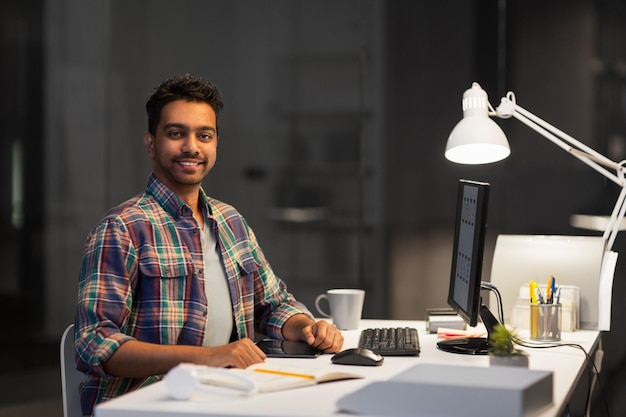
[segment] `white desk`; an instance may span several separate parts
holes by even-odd
[[[96,417],[197,416],[245,416],[266,417],[297,416],[310,417],[333,416],[349,416],[338,411],[335,403],[341,397],[374,381],[386,380],[412,366],[421,363],[455,364],[467,366],[489,366],[488,356],[458,355],[441,351],[436,348],[436,336],[426,332],[424,322],[414,321],[363,320],[360,327],[386,327],[407,326],[416,327],[419,331],[422,354],[418,357],[385,357],[384,365],[376,367],[364,367],[333,365],[330,360],[331,355],[324,355],[315,359],[290,359],[270,358],[266,361],[302,367],[341,367],[365,375],[365,379],[333,382],[314,386],[258,395],[251,397],[219,397],[201,393],[195,394],[190,401],[177,401],[169,398],[164,383],[160,382],[99,405],[95,410]],[[529,350],[529,368],[553,371],[554,389],[552,406],[542,411],[540,417],[559,416],[567,404],[572,390],[585,368],[585,355],[578,349],[567,347]],[[594,350],[599,336],[598,331],[578,331],[563,334],[563,341],[582,345],[587,352]],[[344,331],[345,343],[343,348],[356,347],[360,331]]]

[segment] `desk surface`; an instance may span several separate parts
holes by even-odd
[[[409,326],[418,328],[422,351],[419,357],[385,357],[384,365],[377,367],[364,367],[333,365],[330,360],[331,355],[323,355],[315,359],[294,359],[268,358],[266,362],[289,366],[320,368],[340,368],[363,374],[365,379],[332,382],[309,387],[245,397],[212,396],[208,394],[198,393],[188,401],[175,401],[168,396],[164,383],[160,382],[99,405],[95,410],[96,417],[183,416],[254,416],[259,417],[302,416],[306,417],[337,416],[349,416],[337,410],[336,401],[343,396],[372,382],[386,380],[414,365],[423,363],[489,367],[489,360],[487,356],[458,355],[441,351],[436,348],[436,336],[426,332],[424,322],[412,321],[362,320],[361,327],[386,327]],[[572,390],[584,369],[586,356],[578,349],[564,346],[552,349],[529,349],[529,369],[553,371],[554,389],[552,406],[544,410],[540,415],[545,417],[559,415],[567,402]],[[563,334],[563,342],[580,344],[588,352],[594,349],[600,332],[587,330]],[[355,347],[361,330],[344,331],[344,348]]]

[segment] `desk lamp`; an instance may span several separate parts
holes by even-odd
[[[504,132],[490,117],[498,117],[503,119],[514,117],[538,133],[621,187],[616,203],[603,235],[604,251],[602,270],[604,274],[611,274],[611,283],[617,256],[612,247],[626,210],[626,196],[625,161],[615,162],[541,119],[518,105],[513,92],[509,92],[502,98],[499,106],[494,110],[488,100],[487,93],[475,82],[463,95],[462,106],[464,115],[462,120],[455,126],[450,135],[446,146],[445,155],[447,159],[453,162],[465,164],[486,164],[505,159],[510,153],[510,148]]]
[[[446,144],[445,156],[449,161],[465,164],[483,164],[495,162],[506,158],[510,153],[509,145],[503,130],[488,116],[503,118],[514,117],[561,148],[597,171],[621,187],[621,191],[603,235],[606,252],[611,250],[622,219],[626,211],[626,188],[625,169],[623,165],[626,161],[615,162],[558,129],[516,104],[515,95],[512,91],[502,97],[500,105],[494,110],[488,100],[487,94],[475,81],[471,88],[464,92],[462,103],[464,117],[453,129]]]

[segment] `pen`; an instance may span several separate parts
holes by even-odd
[[[554,295],[556,291],[556,280],[553,275],[551,278],[551,293],[552,295],[551,302],[553,301]]]
[[[544,300],[543,294],[541,290],[538,286],[536,286],[537,298],[537,300],[539,304],[544,304],[545,302],[545,298]]]

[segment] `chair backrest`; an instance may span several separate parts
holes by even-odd
[[[65,417],[82,417],[82,412],[80,398],[81,385],[87,378],[85,374],[76,369],[76,363],[74,355],[74,323],[67,327],[63,333],[60,344],[60,356],[62,391],[63,409]]]

